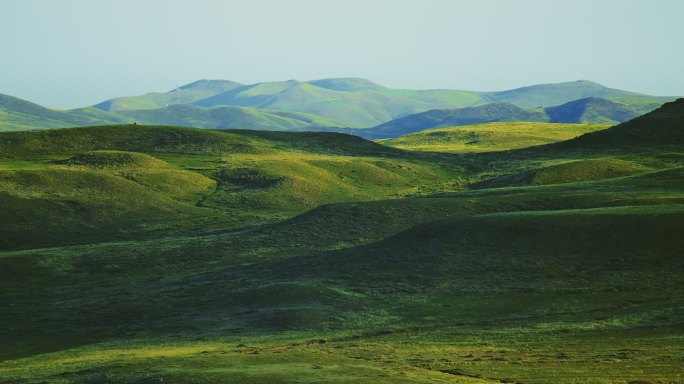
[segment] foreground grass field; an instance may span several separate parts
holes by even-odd
[[[681,150],[681,101],[633,122],[562,143],[514,151],[474,154],[448,154],[402,151],[337,133],[216,132],[164,127],[99,127],[0,135],[0,186],[3,241],[0,259],[0,383],[289,383],[293,382],[472,383],[684,383],[684,239],[680,236],[684,217],[684,154]]]

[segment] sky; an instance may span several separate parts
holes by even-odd
[[[616,88],[656,95],[684,96],[684,51],[680,46],[684,30],[684,0],[256,0],[0,0],[0,92],[26,99],[51,108],[72,108],[91,105],[113,97],[168,90],[199,79],[227,79],[243,83],[296,79],[305,80],[333,77],[362,77],[392,88],[430,89],[441,88],[487,91],[501,90],[536,84],[588,79]]]

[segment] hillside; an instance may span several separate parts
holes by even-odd
[[[568,142],[558,143],[556,148],[566,149],[571,148],[579,148],[606,149],[622,147],[657,146],[664,146],[679,147],[684,140],[684,99],[678,99],[642,116],[600,132],[596,132],[582,136]]]
[[[616,89],[612,89],[591,81],[585,80],[578,80],[580,81],[551,84],[534,85],[506,91],[490,93],[486,95],[495,102],[502,103],[511,103],[525,109],[550,106],[562,104],[574,100],[592,97],[609,99],[617,98],[642,97],[646,95]]]
[[[383,124],[376,127],[358,132],[362,137],[373,139],[391,138],[428,129],[453,126],[468,125],[489,122],[511,122],[515,121],[534,122],[547,122],[547,116],[541,111],[528,111],[511,104],[501,104],[497,103],[469,108],[434,110],[412,115]]]
[[[72,243],[147,236],[158,231],[196,230],[197,223],[208,221],[206,226],[227,228],[280,219],[325,203],[354,200],[372,200],[391,197],[422,194],[431,189],[453,190],[451,180],[459,171],[451,167],[422,162],[420,158],[353,136],[331,133],[299,133],[226,130],[216,131],[171,127],[124,125],[7,133],[0,135],[0,192],[3,196],[0,230],[7,235],[0,242],[0,248]],[[51,220],[35,222],[42,215],[46,215]]]
[[[141,110],[156,109],[176,104],[189,104],[225,91],[236,88],[242,85],[242,84],[227,80],[197,80],[199,81],[184,85],[175,90],[164,92],[154,92],[139,96],[120,97],[104,101],[93,106],[98,109],[108,111]]]
[[[628,104],[597,98],[586,98],[573,101],[557,106],[538,109],[526,110],[511,104],[490,104],[469,108],[442,110],[433,110],[408,116],[382,124],[376,127],[358,132],[363,137],[374,139],[392,138],[411,133],[436,128],[494,122],[518,121],[523,122],[542,122],[572,124],[615,124],[629,120],[640,115],[647,108],[642,104],[633,107]],[[654,109],[660,106],[659,104],[648,104]]]
[[[230,90],[197,102],[201,106],[234,105],[304,112],[347,121],[350,127],[368,127],[411,114],[439,108],[461,108],[492,103],[508,103],[523,108],[530,108],[556,105],[577,99],[589,97],[622,98],[648,98],[648,96],[608,88],[596,83],[585,81],[541,85],[500,92],[478,92],[443,90],[418,91],[412,90],[397,90],[383,87],[364,79],[325,79],[307,82],[301,82],[293,80],[285,82],[260,83]]]
[[[68,111],[55,111],[10,96],[0,95],[0,131],[9,131],[56,128],[96,125],[132,123],[181,126],[201,128],[283,130],[306,130],[325,126],[329,127],[344,126],[343,122],[319,116],[296,112],[267,110],[245,107],[222,106],[210,108],[197,107],[191,104],[173,105],[155,109],[125,110],[110,112],[91,107],[75,109]]]
[[[459,91],[400,91],[379,86],[362,79],[326,79],[309,82],[302,82],[294,80],[282,82],[259,83],[238,88],[198,101],[196,105],[207,107],[221,105],[231,105],[302,112],[344,121],[346,126],[357,127],[369,127],[399,116],[429,109],[439,106],[455,105],[464,106],[482,103],[480,96],[473,92]]]
[[[204,128],[214,128],[223,129],[230,128],[237,129],[276,130],[304,130],[311,127],[328,126],[342,126],[342,122],[319,116],[296,112],[289,112],[269,110],[246,107],[223,106],[204,108],[189,104],[185,105],[174,105],[163,108],[151,110],[122,111],[117,114],[123,116],[129,121],[135,121],[145,124],[168,125]]]
[[[635,108],[631,108],[625,104],[612,101],[605,99],[590,97],[569,102],[558,106],[545,108],[544,110],[552,122],[574,123],[613,124],[624,122],[632,119],[640,115],[639,111]]]
[[[361,78],[331,78],[304,82],[294,80],[245,85],[225,80],[201,80],[182,86],[177,90],[111,99],[93,106],[66,111],[55,111],[9,96],[0,97],[0,129],[5,131],[110,124],[123,124],[136,121],[148,124],[165,124],[209,128],[236,128],[282,130],[341,130],[330,127],[368,128],[406,117],[410,120],[413,114],[439,109],[463,109],[490,104],[507,104],[525,109],[531,105],[548,107],[580,97],[608,97],[616,103],[606,107],[607,101],[592,100],[592,105],[561,108],[552,110],[564,118],[555,120],[544,116],[542,109],[501,111],[501,115],[491,116],[485,112],[480,119],[464,118],[468,124],[492,121],[508,121],[512,120],[597,123],[620,122],[632,116],[627,110],[640,114],[650,111],[669,99],[610,89],[587,81],[535,86],[500,92],[483,92],[452,90],[412,90],[387,88]],[[401,129],[402,134],[422,129],[456,125],[458,118],[452,119],[453,124],[438,122],[440,115],[423,120],[419,119],[410,130]],[[381,137],[369,132],[363,134],[370,138]],[[403,119],[398,124],[409,125]]]
[[[105,124],[109,122],[98,117],[80,116],[61,111],[55,111],[27,101],[11,96],[0,94],[0,131],[5,131],[31,129],[38,127],[45,128],[52,128],[67,127],[81,125]]]
[[[682,226],[684,219],[683,99],[633,120],[562,142],[504,151],[453,154],[402,150],[341,133],[198,129],[132,124],[0,133],[0,239],[0,300],[8,310],[0,313],[0,381],[11,383],[287,383],[296,381],[398,383],[662,383],[683,381],[684,274]],[[443,129],[444,137],[469,128],[485,150],[534,143],[594,129],[583,125],[506,122]],[[331,88],[373,88],[373,84],[351,81],[321,84]]]
[[[496,122],[425,130],[400,136],[393,139],[385,139],[376,141],[382,144],[401,149],[416,151],[461,153],[466,152],[482,152],[499,151],[522,148],[568,140],[584,134],[608,128],[611,125],[589,124],[568,124],[533,122]]]

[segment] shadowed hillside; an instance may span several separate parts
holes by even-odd
[[[608,124],[614,124],[624,122],[632,119],[640,115],[635,109],[623,104],[605,99],[591,97],[574,101],[558,106],[545,108],[546,113],[552,122],[567,123],[585,123]]]
[[[418,114],[412,115],[386,123],[370,129],[359,131],[360,136],[372,139],[390,138],[428,129],[453,126],[466,125],[489,122],[517,121],[532,122],[546,122],[549,118],[541,111],[528,111],[511,104],[501,104],[497,103],[474,107],[458,109],[433,110]]]
[[[633,105],[597,98],[586,98],[569,102],[558,106],[528,110],[509,104],[490,104],[469,108],[442,110],[433,110],[408,116],[382,124],[374,128],[357,131],[360,136],[372,139],[394,138],[399,136],[431,129],[454,126],[460,126],[493,122],[542,122],[572,124],[614,124],[627,121],[660,106],[660,104],[648,104],[648,107],[635,101]]]
[[[589,148],[596,149],[600,148],[607,149],[623,147],[662,146],[670,146],[681,149],[681,144],[684,140],[684,99],[679,99],[665,104],[661,107],[645,115],[603,131],[587,134],[570,141],[557,144],[557,148],[567,149],[572,148]]]

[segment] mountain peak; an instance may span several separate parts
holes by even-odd
[[[341,91],[356,91],[382,88],[381,86],[367,79],[361,78],[347,77],[349,78],[328,78],[310,81],[307,83],[323,88]]]
[[[182,90],[198,89],[205,90],[226,90],[230,88],[235,88],[243,85],[243,84],[236,82],[228,80],[214,79],[210,80],[206,79],[201,79],[190,83],[186,84],[178,88]]]
[[[604,88],[609,88],[602,84],[589,80],[585,79],[581,79],[574,82],[583,85],[594,86]]]

